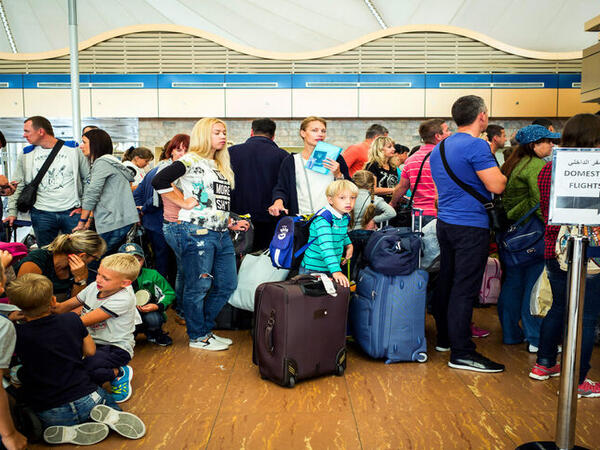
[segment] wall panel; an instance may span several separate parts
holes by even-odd
[[[92,117],[158,117],[158,89],[94,89],[92,92],[91,104],[92,102]]]
[[[183,118],[220,117],[225,117],[225,93],[224,89],[158,89],[159,114],[158,117],[165,118],[174,118],[179,117]]]
[[[425,117],[439,117],[443,118],[447,117],[451,117],[451,108],[454,102],[460,97],[467,95],[476,95],[482,97],[489,109],[491,103],[492,89],[427,89],[425,95]]]
[[[227,89],[225,92],[225,111],[226,117],[254,118],[259,117],[291,117],[292,113],[292,98],[291,89]]]
[[[39,115],[49,117],[72,117],[72,112],[71,93],[70,89],[31,89],[27,88],[23,90],[24,106],[24,115],[27,116]],[[90,89],[80,89],[80,108],[82,117],[91,117],[90,100]]]
[[[594,113],[600,110],[600,105],[597,103],[583,103],[581,100],[581,89],[568,89],[558,89],[558,110],[557,117],[570,117],[573,115],[581,113]]]
[[[358,89],[294,89],[292,92],[292,116],[300,118],[306,117],[312,115],[318,115],[326,118],[339,117],[358,117]]]
[[[425,106],[425,89],[360,89],[358,93],[358,103],[359,117],[420,117],[424,116]]]
[[[23,89],[9,89],[0,89],[0,116],[5,117],[24,117],[23,98]]]
[[[555,117],[557,114],[557,89],[494,89],[492,93],[492,101],[491,116],[498,117]]]

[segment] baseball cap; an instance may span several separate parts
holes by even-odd
[[[120,253],[124,253],[141,256],[142,258],[146,258],[144,252],[140,246],[138,244],[134,243],[126,243],[121,246],[118,251]]]
[[[536,142],[542,139],[560,139],[561,135],[560,133],[552,132],[543,126],[539,125],[530,125],[522,128],[517,132],[516,136],[516,140],[521,144],[526,144]]]

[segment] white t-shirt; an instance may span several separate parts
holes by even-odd
[[[45,211],[63,211],[75,208],[80,206],[77,183],[75,177],[72,160],[67,153],[80,150],[64,146],[62,147],[42,179],[38,188],[37,193],[35,208]],[[39,146],[34,149],[32,173],[37,174],[53,149]]]
[[[123,164],[124,165],[129,168],[133,170],[132,175],[133,173],[134,179],[133,184],[131,185],[136,186],[141,183],[146,173],[144,170],[138,167],[131,161],[124,161]]]
[[[99,308],[111,316],[110,318],[102,322],[87,327],[89,332],[96,344],[105,345],[112,345],[120,348],[126,351],[133,357],[133,348],[135,344],[133,335],[136,325],[142,323],[141,318],[137,310],[135,296],[133,289],[129,286],[108,297],[102,298],[98,298],[99,292],[95,281],[77,295],[77,299],[83,304],[82,316]]]
[[[8,369],[9,367],[16,343],[16,332],[12,322],[3,316],[0,316],[0,369]]]
[[[211,159],[203,158],[193,153],[188,153],[177,160],[185,165],[186,173],[178,179],[185,198],[195,197],[199,204],[195,208],[188,210],[181,208],[179,212],[179,220],[193,223],[210,230],[222,232],[227,230],[230,208],[230,201],[231,187],[228,181],[217,168],[215,161]]]
[[[311,214],[328,205],[328,202],[325,194],[327,186],[334,181],[333,173],[323,174],[305,168],[306,160],[303,159],[301,153],[297,153],[294,157],[296,181],[296,186],[298,202],[299,214]],[[307,176],[309,181],[310,186],[307,186]],[[311,209],[311,198],[313,207]]]

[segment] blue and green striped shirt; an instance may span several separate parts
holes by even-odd
[[[301,266],[311,271],[318,272],[328,272],[330,273],[341,272],[340,262],[344,251],[345,246],[352,244],[348,235],[348,228],[350,217],[346,214],[342,215],[331,208],[326,208],[331,211],[333,220],[331,226],[325,218],[318,216],[312,221],[309,230],[309,242],[314,241],[307,249],[302,260]]]

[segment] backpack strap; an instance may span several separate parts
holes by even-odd
[[[308,221],[307,226],[309,227],[315,219],[319,216],[325,219],[329,224],[329,225],[333,225],[333,216],[331,212],[325,208],[322,208],[314,214]],[[309,247],[318,238],[313,238],[315,239],[309,241],[303,246],[294,253],[294,258],[296,258],[305,252]]]

